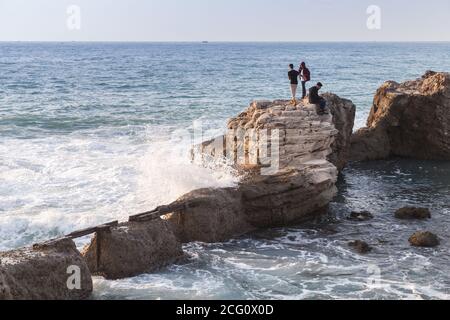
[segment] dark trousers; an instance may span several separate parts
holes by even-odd
[[[301,81],[302,87],[302,99],[304,99],[305,98],[307,93],[306,88],[306,81]]]
[[[326,100],[322,98],[321,99],[319,105],[322,111],[324,111],[326,107]]]

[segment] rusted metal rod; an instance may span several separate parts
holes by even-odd
[[[100,229],[102,229],[106,227],[114,227],[118,225],[119,223],[118,221],[114,221],[98,226],[84,229],[73,232],[64,237],[74,239],[86,236],[92,234],[96,232]]]
[[[148,212],[135,215],[129,217],[129,222],[141,222],[150,221],[158,218],[162,216],[167,214],[184,210],[186,206],[183,202],[182,204],[178,204],[170,206],[161,206],[154,210]]]

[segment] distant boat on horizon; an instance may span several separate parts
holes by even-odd
[[[208,41],[202,41],[203,44],[208,44],[210,42]]]

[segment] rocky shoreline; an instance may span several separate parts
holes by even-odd
[[[244,176],[237,188],[193,190],[167,207],[176,209],[147,220],[126,222],[97,229],[91,243],[81,253],[76,250],[73,240],[65,238],[29,248],[0,253],[0,299],[86,299],[92,291],[92,275],[99,275],[109,279],[118,279],[156,271],[183,258],[182,242],[221,242],[260,229],[294,225],[323,214],[337,193],[336,184],[339,172],[350,161],[360,161],[400,156],[433,159],[450,159],[448,132],[450,125],[450,74],[429,72],[421,79],[403,84],[386,83],[377,92],[367,127],[352,135],[356,109],[352,102],[332,94],[324,94],[330,110],[330,115],[318,116],[315,106],[302,101],[294,107],[286,101],[254,101],[247,110],[229,121],[227,133],[222,137],[204,143],[196,148],[194,155],[228,158]],[[410,245],[429,247],[439,245],[439,237],[423,230],[410,237]],[[395,213],[399,219],[429,219],[429,213],[424,209],[406,208]],[[76,266],[81,276],[78,290],[68,286],[71,274],[67,270]],[[362,241],[356,240],[348,244],[360,253],[369,253],[372,247]],[[355,213],[348,218],[354,221],[371,220],[371,213]],[[417,149],[417,143],[429,145]],[[433,128],[426,133],[431,124]]]

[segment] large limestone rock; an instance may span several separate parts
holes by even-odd
[[[332,93],[325,93],[323,96],[332,115],[322,116],[317,116],[317,106],[311,105],[304,100],[295,106],[289,105],[288,101],[281,100],[271,101],[254,101],[247,110],[229,121],[227,134],[224,138],[223,145],[227,147],[234,144],[234,155],[226,154],[226,147],[217,152],[221,144],[219,140],[205,142],[201,147],[200,153],[216,156],[225,156],[238,163],[237,155],[244,146],[233,142],[233,140],[241,140],[239,136],[244,131],[259,130],[263,129],[270,130],[277,129],[281,130],[281,141],[291,146],[280,150],[280,155],[292,158],[296,157],[303,161],[312,151],[316,154],[312,156],[317,158],[317,153],[325,150],[328,155],[328,160],[341,171],[347,163],[350,151],[352,133],[354,124],[356,107],[350,100],[343,99]],[[247,159],[252,158],[259,149],[251,146],[245,146]],[[332,140],[332,151],[327,150],[329,139]],[[329,129],[336,129],[335,133],[330,135]],[[319,146],[322,142],[322,150],[316,150]],[[292,150],[298,154],[290,154]],[[262,161],[261,156],[258,160]]]
[[[36,245],[32,248],[25,248],[7,252],[0,253],[0,300],[76,300],[88,298],[92,292],[93,288],[91,274],[84,260],[76,248],[74,242],[70,239],[65,238],[60,240],[40,245]],[[78,270],[80,276],[78,281],[76,277]]]
[[[352,138],[351,147],[351,159],[356,161],[385,159],[392,156],[431,160],[450,160],[450,73],[438,73],[429,71],[420,79],[399,84],[390,80],[379,88],[375,96],[373,106],[366,127],[356,132]]]
[[[301,103],[295,106],[289,105],[288,101],[260,101],[252,103],[247,110],[229,121],[227,134],[214,140],[205,142],[196,149],[193,155],[201,155],[207,161],[213,158],[227,158],[244,174],[238,188],[218,190],[210,189],[194,191],[178,200],[189,203],[185,213],[171,215],[167,217],[180,239],[184,242],[194,241],[213,242],[221,241],[256,229],[283,226],[304,221],[324,212],[337,191],[335,185],[338,173],[336,165],[343,169],[348,154],[356,107],[350,102],[331,94],[325,94],[333,115],[318,116],[315,105]]]
[[[97,233],[91,243],[84,249],[82,254],[86,260],[90,270],[93,274],[102,276],[108,279],[117,279],[135,276],[145,273],[157,271],[159,269],[175,262],[183,256],[181,244],[176,238],[172,231],[166,222],[161,219],[157,219],[147,222],[132,222],[120,224],[118,227],[109,228]]]

